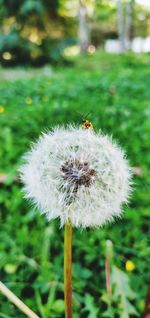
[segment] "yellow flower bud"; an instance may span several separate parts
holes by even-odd
[[[28,97],[25,99],[26,104],[30,105],[31,103],[32,105],[32,98]]]
[[[3,113],[4,112],[4,108],[1,104],[0,106],[0,113]]]
[[[128,260],[125,265],[126,270],[130,272],[134,270],[135,268],[135,264],[130,260]]]

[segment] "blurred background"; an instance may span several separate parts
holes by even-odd
[[[5,1],[1,0],[1,6],[0,13],[1,19],[0,24],[1,28],[0,39],[0,61],[2,65],[32,65],[40,66],[48,63],[59,64],[65,61],[66,58],[71,55],[76,55],[80,52],[87,52],[92,55],[99,47],[107,52],[123,52],[130,49],[135,52],[150,52],[150,19],[149,0],[121,0],[103,0],[99,1],[93,0],[86,1],[68,0],[44,0],[26,0],[21,1],[9,0]]]
[[[150,208],[150,154],[149,150],[150,128],[150,0],[144,0],[27,0],[0,0],[0,138],[1,142],[0,154],[0,280],[18,296],[42,318],[64,318],[63,285],[63,229],[59,229],[59,221],[48,222],[27,202],[23,199],[22,186],[19,181],[18,168],[22,161],[22,155],[29,149],[31,142],[36,140],[42,131],[49,129],[56,125],[73,122],[82,125],[82,117],[89,113],[88,118],[92,123],[96,131],[100,129],[111,136],[126,150],[128,158],[134,172],[134,189],[130,203],[125,209],[124,217],[115,223],[107,225],[101,229],[81,231],[74,229],[73,240],[73,294],[74,318],[123,318],[150,317],[150,273],[149,269],[150,257],[150,238],[149,234]],[[0,295],[0,317],[6,318],[18,317],[23,318],[23,314],[2,295]],[[111,277],[111,286],[108,282],[109,273]]]

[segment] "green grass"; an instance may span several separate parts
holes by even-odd
[[[5,111],[0,113],[1,131],[0,136],[1,140],[0,157],[1,166],[0,174],[7,173],[7,178],[1,188],[0,198],[1,208],[0,214],[1,220],[0,243],[0,277],[8,286],[43,318],[56,317],[64,317],[63,290],[63,230],[59,230],[59,221],[49,223],[24,200],[21,191],[21,186],[17,180],[18,175],[17,170],[21,162],[21,155],[28,150],[31,142],[36,140],[40,133],[56,125],[65,125],[71,121],[81,125],[81,118],[78,112],[85,114],[91,112],[90,118],[96,130],[100,129],[111,136],[126,150],[131,166],[138,168],[139,174],[134,176],[134,192],[130,204],[126,209],[122,220],[101,229],[84,231],[74,230],[73,245],[73,284],[74,318],[96,318],[103,317],[102,313],[109,318],[127,317],[136,318],[135,308],[140,318],[143,310],[149,276],[149,240],[148,233],[150,185],[150,170],[149,166],[150,158],[149,146],[150,126],[150,56],[129,54],[124,56],[108,55],[100,53],[91,56],[71,59],[72,67],[53,69],[48,67],[40,71],[30,70],[10,71],[10,78],[8,71],[0,70],[1,75],[0,90],[0,109]],[[122,270],[121,277],[124,287],[121,292],[118,286],[114,283],[113,290],[113,311],[110,310],[106,293],[104,264],[105,260],[106,244],[107,239],[112,240],[114,253],[113,265]],[[22,317],[24,316],[1,295],[0,300],[0,313],[9,317]],[[125,265],[127,260],[134,262],[136,268],[131,272],[126,272]],[[124,293],[128,301],[123,310],[121,305]],[[132,304],[133,308],[128,309]]]

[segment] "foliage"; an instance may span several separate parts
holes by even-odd
[[[114,266],[113,268],[112,275],[112,282],[115,286],[114,293],[113,297],[117,299],[120,309],[120,315],[124,318],[129,318],[132,314],[136,316],[137,315],[138,316],[137,312],[133,306],[130,301],[135,299],[137,297],[131,289],[129,284],[129,280],[128,276],[119,269],[118,268]]]
[[[64,64],[63,52],[64,48],[69,47],[73,43],[78,44],[78,28],[79,2],[75,0],[24,0],[20,1],[16,0],[0,0],[0,63],[5,66],[20,65],[25,64],[37,66],[48,63],[57,64]],[[87,0],[83,2],[87,9],[88,28],[90,31],[90,44],[98,47],[103,45],[106,38],[118,38],[117,15],[117,6],[115,0]],[[134,35],[145,37],[149,35],[150,30],[149,26],[150,14],[147,8],[134,3]],[[128,1],[124,0],[124,20],[126,20],[127,5]]]
[[[113,318],[126,317],[135,318],[140,315],[144,309],[144,303],[149,275],[149,239],[148,235],[149,207],[149,163],[150,159],[149,148],[150,120],[149,93],[150,80],[148,67],[150,60],[149,55],[136,56],[131,54],[121,56],[98,54],[71,60],[75,67],[54,69],[46,68],[39,72],[40,76],[33,70],[29,71],[33,73],[15,81],[16,72],[13,80],[1,81],[0,98],[1,144],[0,152],[1,174],[7,174],[7,178],[1,186],[0,201],[1,205],[0,256],[0,275],[4,282],[35,311],[43,318],[54,317],[64,317],[63,290],[63,230],[59,230],[58,221],[49,223],[24,200],[21,191],[21,185],[18,180],[17,168],[20,164],[22,155],[28,148],[31,142],[39,136],[40,132],[59,124],[65,124],[71,121],[80,124],[82,120],[78,112],[85,114],[91,111],[93,113],[88,117],[92,122],[96,130],[100,128],[106,133],[111,134],[126,150],[131,164],[134,168],[134,190],[131,201],[130,206],[126,207],[123,219],[99,229],[81,231],[75,230],[73,236],[73,290],[74,318],[87,317],[91,318],[104,316]],[[104,265],[106,239],[112,240],[114,250],[114,264],[112,268],[113,298],[111,306],[106,294]],[[10,317],[24,317],[21,313],[2,296],[0,295],[1,313]],[[127,271],[126,262],[130,260],[136,267],[131,271]],[[122,301],[126,304],[121,306]],[[24,70],[23,74],[28,74]]]
[[[54,63],[59,63],[63,62],[62,49],[65,44],[66,32],[67,32],[65,24],[58,11],[59,7],[59,1],[25,0],[21,1],[11,0],[6,1],[0,0],[1,4],[0,13],[2,17],[1,22],[0,49],[0,62],[6,66],[19,64],[17,65],[25,64],[40,65],[49,62]],[[5,57],[5,52],[10,53],[10,58]]]

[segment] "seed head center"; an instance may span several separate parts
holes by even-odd
[[[90,167],[89,163],[87,161],[81,162],[79,160],[75,159],[76,160],[70,159],[64,162],[61,167],[61,171],[63,179],[69,182],[71,187],[71,185],[75,186],[76,189],[78,189],[78,187],[82,185],[86,187],[89,187],[93,181],[95,177],[96,173],[96,171]]]

